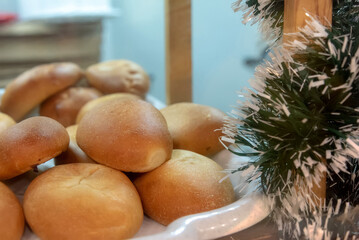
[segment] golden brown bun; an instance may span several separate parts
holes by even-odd
[[[56,120],[66,127],[70,126],[75,124],[77,115],[80,110],[86,103],[103,95],[103,94],[94,88],[80,87],[71,87],[55,94],[47,99],[42,103],[41,103],[39,112],[41,116],[46,116]]]
[[[210,156],[224,149],[223,145],[220,143],[219,139],[222,133],[219,129],[222,127],[225,114],[218,109],[208,106],[191,103],[177,103],[161,109],[161,111],[167,122],[169,130],[173,139],[174,149],[183,149],[192,151],[206,156]]]
[[[118,92],[126,92],[138,95],[142,97],[148,92],[150,83],[149,77],[142,67],[135,63],[131,61],[127,60],[112,60],[92,65],[86,69],[86,76],[90,84],[91,85],[106,94]]]
[[[15,124],[17,123],[11,118],[11,117],[4,113],[1,113],[0,111],[0,133],[9,127]]]
[[[170,158],[172,149],[172,140],[165,120],[160,112],[149,103],[142,100],[122,100],[114,99],[89,111],[79,123],[77,133],[77,143],[84,152],[97,162],[114,168],[119,170],[133,172],[144,172],[149,171],[157,167]]]
[[[30,111],[47,98],[57,92],[68,87],[78,81],[82,76],[82,71],[76,64],[63,62],[65,63],[56,63],[40,65],[29,70],[23,73],[7,85],[7,86],[1,100],[0,111],[1,111],[9,115],[16,121],[20,120]]]
[[[57,166],[45,172],[33,180],[27,189],[24,196],[24,210],[26,219],[34,233],[41,239],[64,240],[62,239],[90,240],[92,239],[97,240],[126,239],[132,237],[139,229],[143,220],[143,212],[139,196],[135,188],[129,179],[121,172],[99,164],[81,163],[75,163]]]
[[[151,172],[145,173],[138,177],[134,182],[142,200],[144,211],[149,217],[162,224],[166,225],[179,218],[188,215],[207,211],[222,207],[234,202],[235,196],[231,182],[227,179],[221,182],[219,181],[226,176],[222,168],[215,162],[208,158],[190,151],[182,150],[173,150],[172,158]]]
[[[78,114],[76,120],[77,125],[83,117],[84,113],[85,114],[93,108],[100,104],[102,104],[106,102],[107,101],[114,99],[123,99],[121,100],[130,99],[140,99],[140,97],[136,95],[129,93],[112,93],[114,94],[105,95],[90,101],[85,104],[80,110]]]
[[[70,140],[69,146],[67,150],[56,157],[55,158],[55,163],[56,165],[72,163],[97,163],[94,161],[88,156],[82,150],[77,144],[76,139],[76,133],[78,126],[79,125],[73,125],[68,127],[67,126],[66,130],[69,134]]]
[[[1,180],[13,178],[31,169],[32,167],[47,161],[66,150],[69,144],[69,137],[64,127],[55,120],[45,117],[31,117],[6,129],[0,136],[0,178]]]
[[[24,230],[24,216],[22,208],[18,200],[13,192],[4,184],[0,181],[0,238],[3,240],[20,240],[23,234]]]

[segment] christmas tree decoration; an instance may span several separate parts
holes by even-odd
[[[264,60],[264,63],[256,68],[255,78],[249,82],[252,88],[244,90],[237,108],[232,111],[225,124],[223,140],[234,143],[229,149],[234,154],[251,157],[251,161],[237,169],[246,173],[248,182],[258,181],[258,188],[272,200],[273,218],[282,232],[296,238],[304,236],[310,239],[330,239],[334,233],[329,227],[333,220],[342,217],[358,203],[359,189],[358,163],[359,155],[359,21],[359,2],[355,0],[334,1],[332,5],[324,1],[332,16],[318,16],[304,7],[306,1],[302,1],[300,6],[307,17],[304,25],[295,33],[285,34],[289,32],[286,24],[285,7],[290,8],[291,1],[265,0],[248,0],[244,2],[239,1],[234,4],[235,10],[245,9],[245,22],[251,20],[259,23],[266,38],[273,42],[269,52],[270,60]],[[343,239],[359,229],[343,228],[341,233],[336,233]]]

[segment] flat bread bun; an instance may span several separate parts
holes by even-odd
[[[135,179],[134,183],[140,195],[142,201],[145,214],[154,220],[164,225],[166,225],[179,218],[188,215],[207,211],[219,208],[227,205],[235,201],[235,196],[232,184],[228,178],[223,180],[226,175],[223,171],[222,167],[212,160],[204,156],[185,150],[173,150],[172,158],[151,172],[145,173]]]
[[[165,120],[160,112],[154,106],[142,100],[131,100],[133,99],[122,100],[114,99],[93,109],[87,113],[79,123],[76,136],[77,142],[81,149],[90,157],[97,162],[125,172],[146,172],[154,169],[170,158],[172,150],[172,140]]]
[[[22,208],[18,200],[15,195],[4,183],[0,182],[0,238],[3,240],[20,240],[23,234],[24,230],[24,216]]]
[[[101,92],[94,88],[84,87],[70,87],[55,94],[50,97],[41,103],[40,107],[39,112],[41,116],[45,116],[54,119],[60,123],[65,127],[67,127],[75,124],[77,115],[80,110],[86,103],[103,95]]]
[[[68,132],[70,139],[69,147],[66,151],[55,157],[55,165],[65,164],[72,163],[96,163],[95,161],[90,158],[87,154],[83,152],[81,148],[77,145],[76,136],[78,125],[73,125],[66,128],[67,133]]]
[[[127,239],[133,237],[142,224],[143,218],[143,212],[140,198],[135,188],[130,180],[122,172],[99,164],[81,163],[75,163],[56,166],[40,175],[31,182],[24,195],[24,211],[27,222],[35,234],[41,239],[61,240],[65,239],[88,240],[98,240]]]
[[[4,113],[1,113],[0,111],[0,133],[9,127],[15,124],[17,123],[8,115]]]
[[[90,85],[98,89],[103,93],[108,94],[118,92],[125,92],[130,93],[141,96],[143,99],[149,89],[150,83],[149,77],[142,67],[136,63],[128,60],[113,60],[95,64],[88,67],[85,73]]]
[[[169,130],[173,139],[174,149],[182,149],[192,151],[207,156],[211,156],[224,149],[224,148],[219,139],[222,135],[221,129],[223,124],[225,113],[213,107],[192,103],[176,103],[160,110],[167,122]]]
[[[37,116],[26,119],[4,130],[0,135],[0,180],[9,179],[31,170],[35,166],[51,159],[67,149],[69,142],[69,136],[64,127],[56,121],[50,118]]]
[[[90,101],[85,104],[80,110],[78,114],[76,119],[76,123],[78,124],[85,114],[92,109],[100,104],[107,103],[105,102],[111,100],[116,99],[120,99],[124,100],[129,99],[140,99],[140,97],[136,95],[129,93],[115,93],[111,94],[105,95]]]
[[[61,90],[70,86],[80,80],[83,75],[82,71],[77,64],[67,62],[60,63],[56,63],[40,65],[33,68],[23,73],[8,84],[1,99],[0,111],[5,113],[12,117],[16,122],[24,118],[26,114],[50,96]]]

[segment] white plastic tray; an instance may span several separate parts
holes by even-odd
[[[213,239],[229,235],[240,231],[252,226],[267,217],[270,212],[269,205],[265,197],[253,191],[253,189],[248,188],[239,193],[235,187],[237,201],[227,206],[214,210],[198,214],[191,215],[178,219],[166,227],[150,219],[145,216],[143,223],[139,231],[133,238],[137,240],[150,240],[154,239],[159,240],[186,239]],[[22,202],[23,195],[29,183],[40,173],[54,166],[53,159],[38,166],[39,172],[37,173],[31,171],[23,175],[6,182]],[[232,154],[228,150],[224,150],[212,158],[225,169],[233,169],[237,167],[240,162],[246,161],[246,158],[240,158]],[[242,177],[238,173],[229,175],[229,177],[234,187],[241,185],[243,181]],[[38,240],[38,237],[33,234],[27,227],[22,240]],[[164,104],[150,96],[146,99],[158,108],[164,107]],[[4,90],[0,89],[0,98]]]

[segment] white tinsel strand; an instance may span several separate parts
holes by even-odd
[[[258,0],[258,5],[259,3],[258,9],[260,12],[256,15],[254,14],[255,8],[247,5],[245,1],[239,0],[233,3],[232,7],[235,12],[240,11],[244,11],[243,18],[243,23],[246,24],[250,21],[252,25],[258,23],[259,25],[259,29],[262,34],[264,39],[267,41],[270,46],[276,45],[281,42],[281,37],[282,30],[279,26],[283,23],[283,19],[282,15],[279,19],[275,19],[270,15],[275,11],[273,8],[273,0]]]

